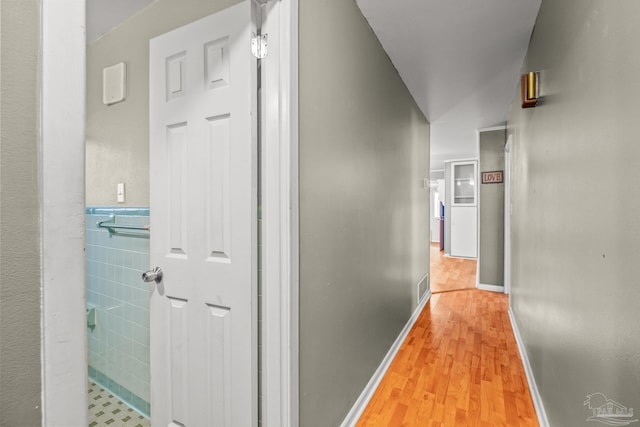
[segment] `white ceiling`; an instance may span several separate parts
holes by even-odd
[[[540,0],[356,0],[359,6],[419,106],[432,124],[431,155],[439,159],[432,168],[442,169],[442,158],[460,158],[477,156],[475,136],[471,142],[468,137],[477,129],[503,124],[516,90],[520,71],[540,5]]]
[[[156,0],[86,0],[87,29],[87,43],[90,44],[117,26],[131,16],[151,3]]]
[[[444,126],[435,124],[431,126],[431,148],[430,153],[431,157],[430,162],[432,170],[440,170],[444,169],[444,162],[450,160],[457,160],[477,158],[477,137],[476,130],[471,128],[460,128]]]

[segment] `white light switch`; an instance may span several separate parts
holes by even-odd
[[[117,202],[120,203],[124,203],[125,201],[125,183],[118,183],[117,186]]]
[[[103,103],[106,105],[111,105],[126,100],[126,63],[120,63],[103,69]]]

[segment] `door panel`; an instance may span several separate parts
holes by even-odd
[[[460,257],[477,258],[477,207],[463,207],[455,206],[451,208],[451,255]]]
[[[151,263],[164,269],[163,281],[154,288],[151,299],[151,347],[152,421],[154,426],[253,426],[257,424],[256,302],[256,196],[254,111],[256,87],[255,60],[249,51],[252,28],[251,3],[247,1],[153,39],[150,43],[150,99]]]
[[[213,261],[231,262],[230,227],[229,156],[230,115],[225,115],[208,118],[208,153],[207,158],[208,166],[207,170],[208,174],[207,183],[208,187],[207,212],[207,239],[209,255]]]

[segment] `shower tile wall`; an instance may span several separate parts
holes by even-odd
[[[87,208],[86,223],[87,295],[88,308],[96,307],[96,326],[88,328],[89,377],[148,417],[150,410],[149,332],[149,304],[150,286],[141,280],[141,274],[149,268],[149,233],[145,231],[118,232],[110,235],[109,230],[97,227],[97,222],[109,219],[111,215],[116,215],[116,222],[125,225],[149,225],[149,210],[133,208]]]

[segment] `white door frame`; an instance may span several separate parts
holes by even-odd
[[[41,195],[42,311],[41,357],[42,361],[42,425],[85,425],[87,418],[87,381],[86,288],[84,248],[85,191],[84,180],[86,74],[85,2],[74,0],[41,0],[41,62],[40,112],[41,128],[40,137],[41,157],[39,166]],[[269,156],[265,156],[265,167],[263,199],[264,295],[263,364],[264,426],[298,426],[298,164],[298,0],[279,0],[265,6],[266,16],[265,27],[269,33],[272,66],[263,87],[263,94],[270,94],[264,117],[265,133],[264,145],[269,147]]]
[[[511,157],[513,141],[512,135],[509,135],[505,147],[505,167],[504,180],[505,188],[504,223],[504,292],[510,295],[511,291]]]
[[[85,195],[84,187],[85,149],[85,2],[74,0],[40,0],[41,13],[40,160],[39,165],[41,233],[41,304],[42,425],[66,426],[87,425],[87,381],[86,288],[84,243]]]
[[[298,325],[299,321],[298,192],[298,0],[264,1],[261,33],[268,35],[269,54],[262,61],[262,169],[262,225],[263,269],[262,281],[263,319],[262,386],[263,400],[262,425],[268,427],[291,427],[299,425],[298,390]]]

